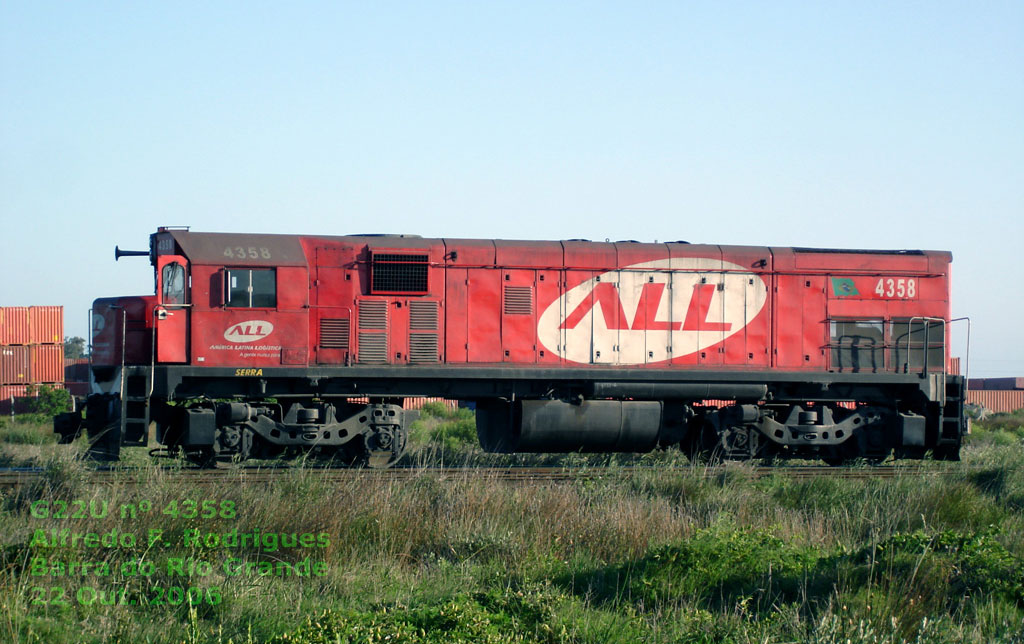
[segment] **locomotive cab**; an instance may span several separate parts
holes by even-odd
[[[154,269],[155,295],[97,299],[92,310],[93,331],[92,390],[86,401],[84,422],[80,412],[55,418],[55,429],[66,443],[78,435],[84,424],[90,440],[90,455],[101,460],[117,460],[121,446],[147,446],[155,424],[155,439],[171,454],[180,454],[206,465],[216,460],[270,457],[289,451],[311,450],[372,466],[385,466],[394,462],[405,448],[405,412],[393,399],[381,396],[352,402],[350,391],[341,394],[318,391],[315,378],[306,377],[311,319],[306,251],[296,238],[266,235],[191,234],[187,229],[160,228],[151,238],[149,253],[117,251],[116,256],[148,254]]]

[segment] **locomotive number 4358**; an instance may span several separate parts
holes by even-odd
[[[913,278],[880,278],[875,286],[874,293],[881,298],[888,298],[911,299],[917,297],[917,281]]]

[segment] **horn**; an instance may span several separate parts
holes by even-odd
[[[120,257],[125,256],[149,256],[151,252],[147,251],[142,251],[122,250],[117,246],[115,246],[115,261],[119,260]]]

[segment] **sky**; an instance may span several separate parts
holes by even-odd
[[[80,3],[4,0],[0,13],[0,305],[64,304],[66,334],[86,336],[88,308],[95,297],[153,292],[152,270],[144,258],[113,259],[113,248],[145,249],[157,226],[189,226],[195,231],[331,234],[390,232],[438,237],[677,240],[726,244],[952,250],[954,315],[971,317],[970,376],[1024,376],[1022,248],[1024,244],[1024,2],[408,2],[250,2]],[[956,331],[954,354],[966,354],[964,328]]]

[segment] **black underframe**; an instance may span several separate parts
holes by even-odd
[[[533,368],[489,366],[479,367],[397,367],[381,366],[241,369],[229,368],[178,366],[128,366],[125,377],[153,376],[152,397],[170,400],[201,398],[332,397],[408,397],[421,396],[468,400],[495,398],[542,398],[581,394],[587,396],[595,383],[655,384],[707,384],[721,392],[732,386],[763,385],[768,390],[764,400],[779,402],[821,401],[853,401],[876,404],[893,404],[897,401],[923,403],[940,401],[944,393],[940,373],[922,374],[690,370],[670,370],[607,368]],[[962,388],[962,377],[946,375],[946,384]],[[737,397],[725,395],[693,395],[692,400]]]

